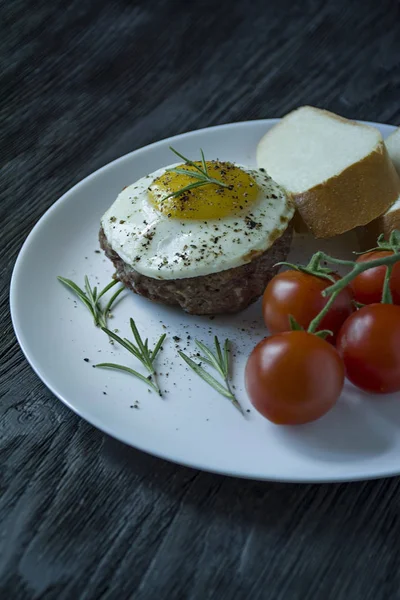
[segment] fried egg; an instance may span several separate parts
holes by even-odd
[[[178,279],[201,276],[230,269],[248,263],[271,247],[275,240],[281,236],[293,216],[294,208],[285,190],[272,180],[264,170],[217,160],[203,163],[172,165],[159,169],[125,188],[102,218],[101,224],[108,242],[114,251],[129,265],[143,275],[157,279]],[[204,164],[210,178],[215,181],[204,185],[200,183],[197,167],[204,168]]]

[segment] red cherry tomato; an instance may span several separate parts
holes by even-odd
[[[355,300],[363,304],[367,304],[380,303],[382,299],[382,293],[384,280],[387,266],[380,266],[365,271],[354,278],[349,285],[353,291]],[[400,304],[400,261],[393,266],[390,282],[390,287],[392,294],[394,304]],[[356,262],[360,263],[381,258],[392,255],[393,251],[375,250],[359,256]]]
[[[273,334],[291,330],[288,315],[292,315],[303,328],[307,329],[310,323],[324,307],[329,298],[322,297],[322,291],[333,284],[328,280],[296,270],[288,270],[273,277],[266,287],[263,297],[263,315],[265,323],[269,330]],[[329,336],[328,341],[334,342],[335,337],[343,323],[354,310],[353,301],[353,294],[347,286],[341,291],[328,313],[322,320],[319,326],[319,330],[327,329],[333,332],[335,336]],[[339,280],[340,276],[334,275],[335,280]]]
[[[247,362],[245,374],[246,388],[253,406],[265,417],[276,424],[303,424],[318,419],[331,409],[339,397],[344,383],[344,365],[335,348],[322,339],[305,331],[292,331],[274,335],[261,341],[252,352]]]
[[[385,304],[374,304],[362,308],[351,316],[343,325],[337,339],[337,348],[344,361],[347,377],[353,384],[366,391],[376,393],[388,393],[400,390],[400,306]]]

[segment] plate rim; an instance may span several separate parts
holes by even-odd
[[[81,418],[100,431],[138,451],[182,466],[220,475],[258,481],[311,484],[365,481],[400,475],[400,466],[376,470],[368,474],[363,474],[361,467],[359,475],[330,475],[325,478],[320,476],[312,477],[297,476],[296,474],[277,476],[261,474],[250,474],[239,471],[211,468],[200,461],[187,461],[168,452],[151,451],[139,444],[134,444],[123,435],[110,430],[107,424],[96,417],[88,414],[86,410],[75,406],[47,380],[46,376],[35,363],[35,359],[25,347],[23,328],[19,323],[18,311],[16,307],[16,294],[19,278],[19,273],[22,268],[25,254],[31,241],[35,236],[38,230],[61,204],[67,202],[69,196],[74,194],[77,188],[89,182],[101,173],[113,168],[115,164],[130,160],[137,154],[176,139],[203,133],[207,131],[229,128],[237,128],[250,125],[273,125],[279,122],[282,118],[270,118],[266,119],[257,119],[227,123],[192,130],[158,140],[120,156],[100,167],[76,183],[47,208],[34,225],[20,247],[12,272],[10,283],[9,299],[11,319],[15,336],[26,360],[34,372],[55,397]],[[395,125],[377,122],[356,120],[367,125],[389,127],[395,129]]]

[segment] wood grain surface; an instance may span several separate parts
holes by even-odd
[[[398,2],[382,0],[309,0],[187,1],[69,0],[4,0],[0,3],[1,213],[0,508],[0,599],[4,599],[233,600],[239,599],[308,600],[372,600],[400,598],[400,493],[398,479],[342,485],[285,485],[236,480],[183,468],[135,451],[96,430],[68,410],[40,382],[21,353],[13,333],[8,310],[8,284],[18,249],[36,221],[59,196],[89,173],[122,154],[159,139],[185,131],[226,122],[279,116],[304,103],[327,108],[349,117],[400,124],[400,15]]]

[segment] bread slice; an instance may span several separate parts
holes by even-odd
[[[400,196],[389,209],[389,210],[377,219],[378,233],[384,233],[386,239],[390,238],[390,233],[395,229],[400,229]],[[389,154],[389,156],[399,175],[400,175],[400,127],[384,141]]]
[[[399,176],[400,176],[400,127],[385,140],[385,144],[388,151],[390,157],[396,169]]]
[[[357,233],[361,248],[364,250],[375,246],[378,236],[383,233],[386,239],[389,239],[391,232],[395,229],[400,229],[400,195],[387,211],[365,227],[360,229]],[[385,140],[385,144],[391,159],[400,177],[400,127]]]
[[[395,229],[400,229],[400,196],[385,214],[382,215],[364,227],[357,228],[357,235],[361,251],[363,251],[376,246],[377,239],[383,232],[385,239],[388,240],[392,231]]]
[[[299,234],[307,233],[309,232],[308,228],[304,222],[299,212],[296,210],[292,220],[293,228],[296,233],[301,233]]]
[[[332,237],[368,223],[384,213],[395,201],[400,194],[400,180],[390,160],[380,132],[374,128],[345,119],[325,110],[304,106],[288,114],[260,140],[257,150],[257,160],[259,167],[265,168],[270,176],[292,194],[298,211],[304,222],[314,236],[321,238]]]

